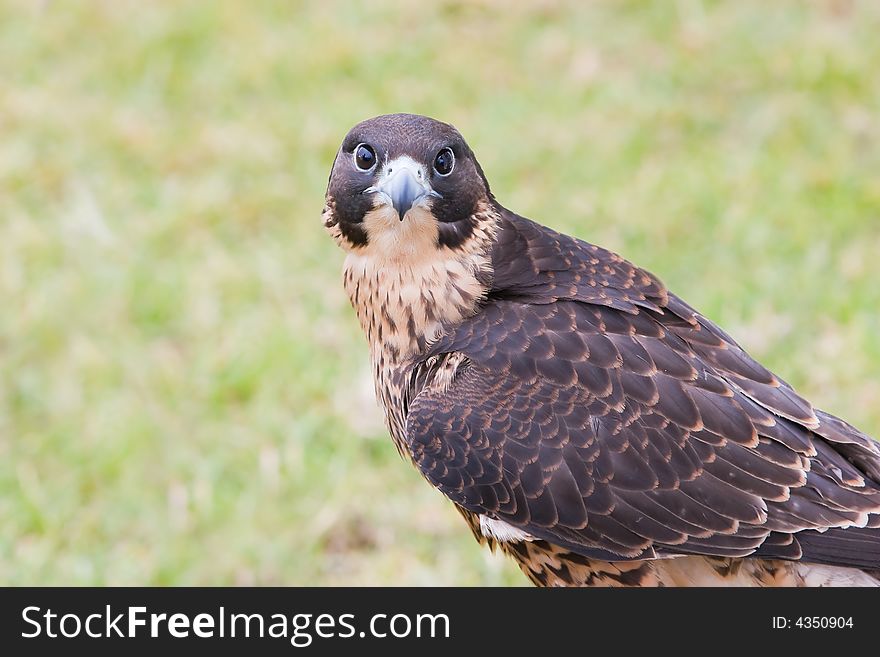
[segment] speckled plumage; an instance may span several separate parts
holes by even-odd
[[[464,515],[478,539],[511,555],[530,579],[539,585],[642,586],[701,585],[774,586],[877,585],[880,556],[880,455],[876,442],[845,422],[816,409],[786,383],[757,363],[728,335],[665,288],[657,278],[607,250],[558,233],[508,211],[495,201],[475,160],[459,181],[472,201],[453,203],[454,181],[442,180],[443,197],[428,198],[401,217],[379,197],[357,216],[356,229],[340,227],[339,196],[356,187],[347,177],[345,143],[332,173],[324,224],[347,253],[344,284],[370,344],[378,396],[396,445]],[[357,127],[358,140],[372,139],[390,162],[412,131],[412,141],[427,146],[406,153],[423,160],[458,134],[427,119],[397,115],[392,122],[380,117]],[[451,221],[462,240],[441,239]],[[473,158],[465,144],[455,157]]]

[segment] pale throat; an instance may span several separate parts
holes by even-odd
[[[402,222],[393,209],[382,207],[367,213],[363,224],[368,236],[368,245],[349,251],[343,267],[344,286],[368,341],[374,361],[399,362],[421,352],[440,336],[444,326],[453,325],[473,313],[486,292],[486,282],[489,272],[488,241],[491,237],[486,227],[475,233],[473,244],[455,250],[438,245],[436,220],[425,209],[413,208]]]

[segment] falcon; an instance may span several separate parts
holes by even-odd
[[[455,127],[420,115],[396,114],[374,117],[353,127],[338,150],[329,180],[322,223],[345,254],[343,284],[368,342],[377,397],[396,448],[461,512],[479,542],[510,555],[535,585],[552,586],[880,586],[880,448],[871,438],[841,419],[815,408],[788,384],[753,359],[729,335],[665,287],[658,278],[608,250],[555,231],[509,211],[496,200],[471,149]]]

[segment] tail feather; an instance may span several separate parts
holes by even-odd
[[[869,572],[880,571],[880,528],[852,528],[832,528],[822,532],[811,530],[802,531],[795,534],[794,539],[800,545],[801,551],[800,562],[856,568]],[[759,558],[791,558],[788,552],[789,548],[784,548],[771,544],[765,544],[751,556]]]

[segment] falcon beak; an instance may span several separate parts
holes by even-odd
[[[439,196],[428,184],[422,167],[409,157],[402,156],[388,163],[385,167],[384,174],[379,184],[366,190],[368,192],[378,192],[386,197],[397,212],[401,222],[409,210],[422,199],[429,196]]]

